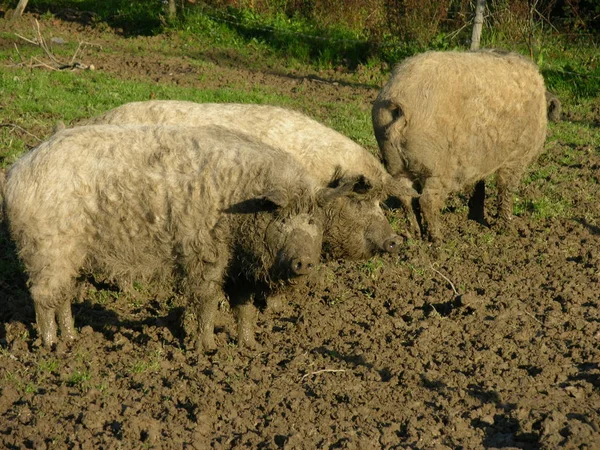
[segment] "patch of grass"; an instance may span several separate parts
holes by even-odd
[[[152,98],[188,100],[199,102],[227,102],[284,104],[290,100],[275,95],[266,87],[258,87],[248,92],[243,87],[211,90],[201,90],[194,88],[184,88],[130,80],[122,80],[104,73],[88,71],[79,73],[65,72],[29,71],[18,69],[2,69],[0,73],[0,98],[4,99],[0,113],[0,123],[18,125],[21,129],[10,127],[0,127],[0,167],[5,167],[15,161],[23,152],[49,137],[57,121],[63,121],[67,124],[72,124],[81,119],[92,117],[127,102],[147,100]],[[33,138],[27,132],[38,137]]]
[[[347,299],[351,297],[351,293],[347,290],[343,290],[341,294],[328,298],[327,303],[328,306],[334,306],[341,303],[345,302]]]
[[[148,372],[157,372],[160,368],[160,362],[162,358],[163,354],[161,350],[157,350],[152,354],[150,359],[145,359],[139,360],[134,363],[131,368],[131,372],[135,374],[143,373]]]
[[[491,231],[484,232],[486,233],[481,234],[481,240],[484,244],[488,245],[492,244],[495,240],[496,239],[496,235],[495,233]]]
[[[234,46],[249,45],[267,51],[274,51],[303,63],[311,63],[319,67],[327,67],[338,64],[342,64],[352,67],[364,62],[371,56],[372,48],[362,30],[353,30],[345,26],[335,25],[324,27],[297,15],[292,18],[281,12],[270,14],[258,14],[252,9],[240,8],[215,9],[204,7],[202,8],[189,8],[177,26],[188,31],[210,36]]]
[[[530,184],[539,180],[550,180],[551,176],[557,174],[558,168],[554,165],[545,165],[534,170],[532,171],[523,179],[523,184],[526,185]]]
[[[112,290],[91,288],[88,291],[88,295],[93,303],[96,303],[102,305],[106,305],[115,301],[120,298],[121,292]]]
[[[87,384],[91,377],[91,375],[88,370],[83,370],[75,369],[67,381],[67,384],[72,387],[76,387],[85,388]]]
[[[58,361],[53,358],[49,358],[51,359],[45,359],[41,360],[38,364],[38,370],[41,372],[46,373],[50,373],[54,372],[58,369],[59,365]]]
[[[359,270],[363,271],[368,277],[374,280],[377,280],[382,269],[385,265],[385,263],[381,257],[374,257],[359,265]]]
[[[547,196],[543,196],[534,200],[516,198],[514,203],[513,212],[516,216],[522,216],[527,213],[531,214],[533,218],[537,220],[558,217],[570,217],[571,205],[563,199],[557,199],[555,200]]]
[[[412,273],[413,273],[420,277],[424,277],[427,271],[425,268],[416,266],[412,264],[409,263],[408,266]]]

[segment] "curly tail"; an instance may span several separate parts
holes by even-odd
[[[546,91],[547,115],[549,120],[555,123],[561,121],[561,103],[559,99],[552,92]]]

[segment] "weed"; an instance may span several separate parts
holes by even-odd
[[[379,274],[381,270],[385,264],[381,257],[374,257],[359,265],[359,270],[363,271],[370,278],[375,281],[379,278]]]
[[[350,299],[350,292],[346,290],[345,290],[339,295],[337,295],[328,299],[327,304],[328,306],[332,306],[345,302],[349,297]]]
[[[413,273],[421,277],[422,277],[425,275],[426,271],[426,269],[422,267],[413,266],[415,265],[409,263],[408,266],[412,273]]]
[[[53,359],[43,360],[38,363],[38,367],[39,371],[47,373],[51,373],[56,371],[59,365],[58,361],[56,359],[52,358]]]
[[[516,197],[513,209],[513,213],[517,216],[523,216],[526,212],[531,213],[535,219],[546,219],[556,217],[569,217],[570,215],[571,206],[565,199],[559,199],[555,200],[546,196],[541,197],[533,200],[527,200]]]
[[[72,387],[77,387],[84,388],[87,384],[91,377],[91,376],[88,370],[82,370],[76,369],[68,379],[67,384]]]

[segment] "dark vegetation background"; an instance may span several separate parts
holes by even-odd
[[[260,46],[277,55],[297,60],[301,63],[347,70],[381,65],[384,72],[405,57],[428,49],[445,50],[469,48],[476,0],[206,0],[173,0],[177,11],[174,15],[168,13],[168,0],[105,0],[30,0],[27,11],[114,29],[126,36],[155,35],[172,32],[208,37],[216,45]],[[487,0],[481,47],[502,47],[528,55],[540,66],[550,89],[567,90],[576,96],[594,97],[600,89],[599,50],[573,57],[573,49],[597,50],[600,33],[600,2],[592,0]],[[17,4],[16,0],[2,0],[0,11],[7,13]],[[568,58],[561,58],[567,47],[571,51]]]
[[[148,35],[157,34],[174,27],[189,28],[200,18],[228,24],[247,38],[268,40],[274,47],[289,47],[291,41],[300,40],[310,48],[311,56],[335,59],[331,46],[347,55],[349,63],[363,62],[370,57],[395,58],[397,51],[412,52],[426,48],[446,49],[450,47],[467,45],[470,37],[476,0],[206,0],[174,0],[178,11],[175,17],[169,17],[166,0],[108,0],[100,2],[93,0],[30,0],[27,11],[47,12],[100,23],[119,28],[127,35]],[[596,0],[488,0],[486,5],[484,42],[491,44],[521,43],[530,46],[532,52],[539,51],[545,40],[561,37],[572,41],[582,38],[597,38],[600,34],[600,3]],[[4,0],[4,9],[15,6],[17,2]]]

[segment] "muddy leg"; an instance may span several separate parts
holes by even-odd
[[[197,329],[197,336],[196,347],[198,354],[207,351],[215,349],[216,347],[214,335],[214,324],[219,302],[221,289],[220,285],[215,282],[208,282],[200,287],[202,291],[197,293],[195,303],[196,303]]]
[[[427,179],[423,188],[423,192],[420,197],[419,200],[423,222],[425,226],[428,237],[434,243],[439,243],[442,237],[440,229],[440,212],[446,196],[444,190],[436,178]]]
[[[74,294],[73,288],[75,278],[65,271],[61,271],[56,268],[52,264],[48,264],[49,272],[42,271],[30,278],[31,285],[30,292],[34,303],[36,314],[36,320],[41,338],[44,346],[50,348],[54,344],[58,342],[57,335],[57,319],[61,332],[68,338],[74,337],[73,322],[70,304],[71,298]]]
[[[238,339],[238,345],[250,348],[256,348],[257,344],[255,339],[254,330],[256,311],[252,301],[248,301],[238,305],[236,308]]]
[[[418,198],[407,193],[411,192],[415,195],[418,195],[413,185],[414,183],[409,179],[398,174],[397,177],[390,185],[388,193],[390,196],[397,198],[405,212],[409,224],[409,228],[405,234],[404,232],[405,237],[409,238],[413,237],[418,238],[421,234],[421,230],[415,212],[413,202]]]
[[[513,208],[513,194],[515,191],[521,178],[522,172],[521,170],[516,170],[513,168],[502,168],[497,173],[498,199],[498,218],[502,227],[507,228],[512,228]]]
[[[468,218],[476,221],[483,225],[487,225],[485,218],[484,210],[485,194],[485,180],[481,180],[476,183],[468,203],[469,211]]]
[[[398,198],[402,205],[409,223],[408,235],[405,237],[412,238],[417,238],[421,236],[421,231],[413,206],[413,197],[400,197]]]
[[[57,344],[57,330],[55,318],[55,312],[54,308],[50,308],[42,305],[44,302],[34,296],[34,302],[36,317],[36,321],[43,345],[47,348],[51,348],[53,344]]]
[[[61,338],[72,341],[76,338],[76,333],[74,327],[74,321],[72,316],[71,307],[71,302],[69,298],[56,308],[56,320],[58,324],[58,327],[61,333]]]

